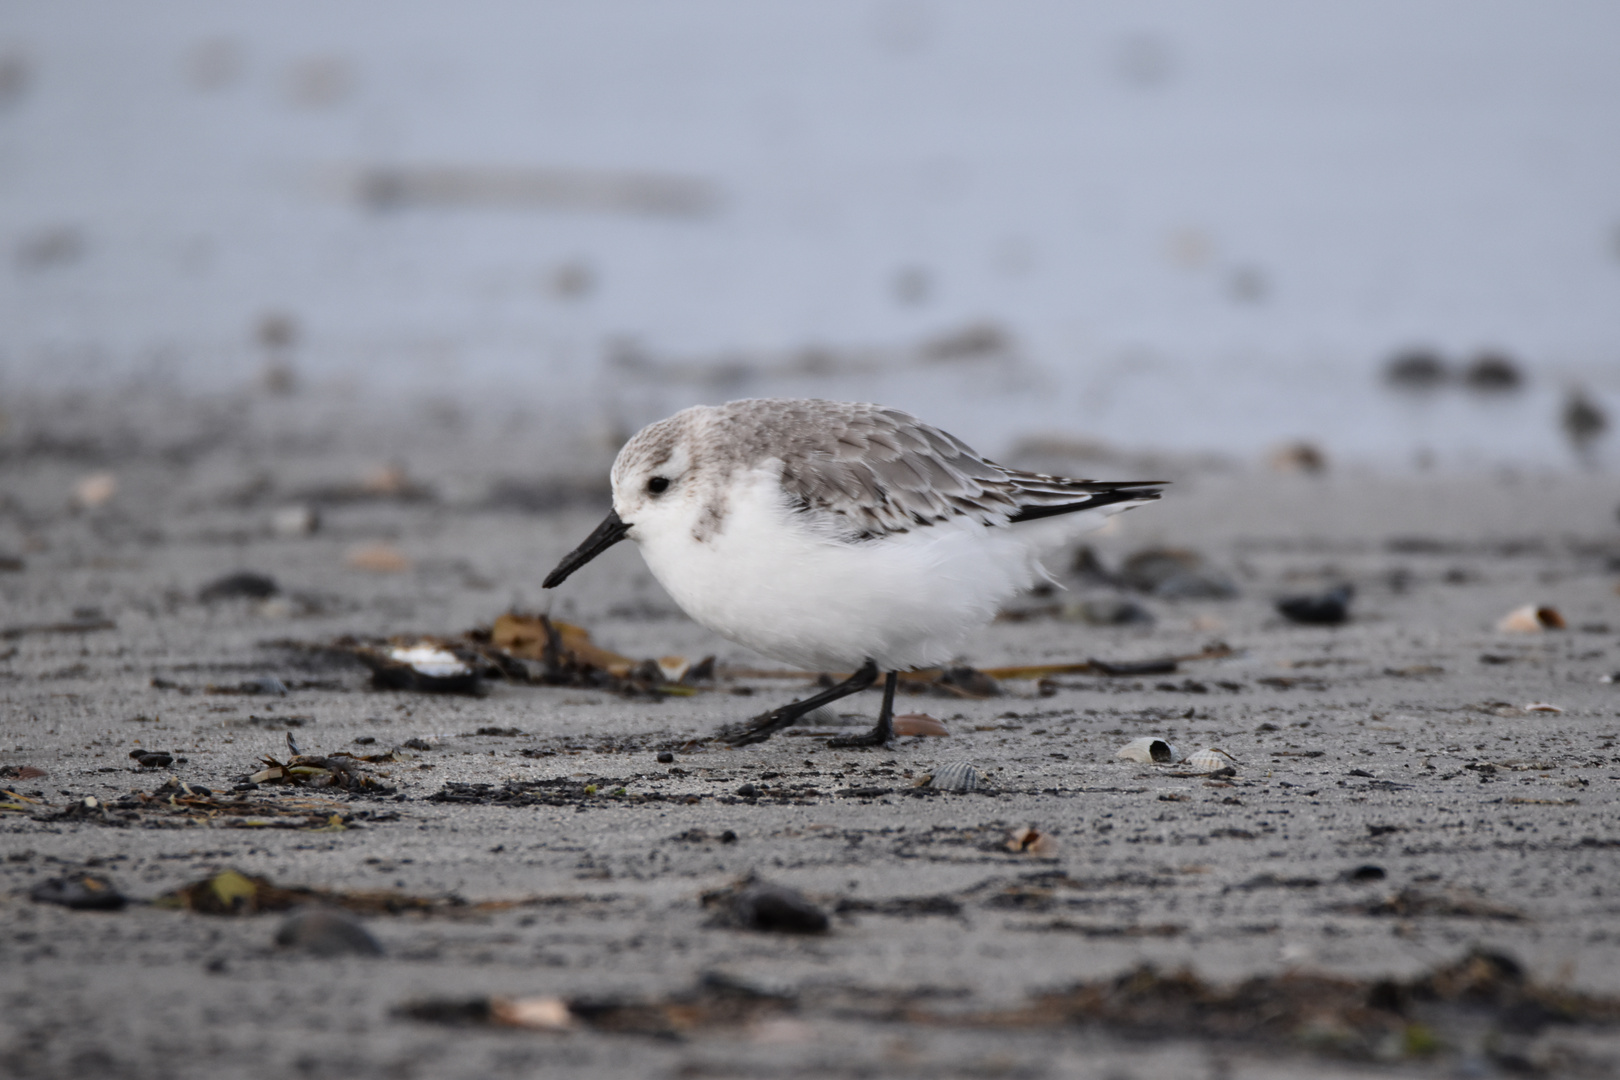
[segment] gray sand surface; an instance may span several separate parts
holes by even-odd
[[[1040,610],[1121,593],[1075,575],[1028,618],[988,626],[962,659],[977,667],[1193,654],[1220,640],[1234,655],[1184,663],[1174,675],[1009,681],[995,698],[903,697],[901,707],[945,720],[950,737],[903,739],[884,751],[837,751],[800,732],[738,750],[701,743],[714,729],[805,693],[806,681],[755,678],[657,702],[594,690],[495,683],[481,699],[372,689],[362,667],[273,643],[473,629],[509,609],[542,610],[541,577],[599,519],[609,446],[578,447],[540,422],[404,408],[392,416],[298,398],[201,402],[141,398],[13,403],[0,439],[0,555],[17,557],[0,581],[0,766],[42,768],[44,776],[0,781],[36,808],[0,813],[0,1073],[27,1077],[944,1076],[1274,1076],[1429,1075],[1425,1060],[1358,1061],[1287,1042],[1274,1045],[1068,1026],[948,1022],[1025,1006],[1034,994],[1118,975],[1146,962],[1220,983],[1295,970],[1409,979],[1483,947],[1517,957],[1535,981],[1620,996],[1620,779],[1620,533],[1613,477],[1298,475],[1162,463],[1176,486],[1089,542],[1107,567],[1150,545],[1196,549],[1239,587],[1236,599],[1133,598],[1157,618],[1151,627],[1099,628]],[[146,901],[228,866],[290,886],[533,902],[487,912],[366,917],[382,958],[316,956],[275,945],[283,915],[214,916],[136,904],[114,913],[69,910],[29,899],[40,881],[86,867]],[[375,769],[400,797],[337,799],[351,826],[340,831],[51,817],[76,802],[154,791],[170,777],[225,794],[267,755],[284,757],[289,729],[307,754],[427,744]],[[580,1027],[563,1033],[443,1026],[397,1014],[409,1001],[557,995],[570,1000],[663,999],[717,978],[798,1001],[781,1016],[657,1037]],[[568,581],[551,610],[630,657],[717,655],[725,665],[776,667],[686,621],[624,544]],[[750,873],[795,888],[835,914],[825,936],[777,935],[718,926],[699,898]],[[1610,1075],[1620,1058],[1617,1030],[1551,1025],[1523,1045],[1522,1061],[1568,1075]],[[1236,776],[1214,780],[1114,758],[1118,747],[1143,734],[1235,755]],[[448,785],[553,779],[597,784],[558,805],[505,806],[429,801]],[[1354,582],[1354,619],[1340,628],[1285,623],[1274,599]],[[283,592],[269,600],[198,601],[203,584],[241,568],[273,575]],[[1510,1065],[1486,1035],[1444,1049],[1444,1070],[1491,1076]],[[972,794],[916,794],[916,779],[953,760],[973,763],[989,786]],[[421,497],[337,497],[390,461],[424,489]],[[1497,619],[1524,603],[1557,607],[1568,628],[1534,635],[1498,632]],[[278,535],[270,525],[280,507],[318,503],[323,526],[311,535]],[[347,566],[356,547],[385,541],[412,562],[391,574]],[[93,508],[73,505],[75,484],[103,469],[116,475],[117,493]],[[1056,841],[1049,856],[1007,850],[1008,831],[1029,824]],[[295,687],[285,697],[209,692],[266,675]],[[136,746],[173,752],[171,766],[145,770],[127,756]],[[1139,479],[1133,463],[1091,467],[1103,479]],[[876,693],[844,703],[870,717]]]

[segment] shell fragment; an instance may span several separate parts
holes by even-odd
[[[407,647],[394,647],[387,650],[388,659],[398,663],[408,665],[420,674],[433,678],[449,678],[471,674],[472,668],[449,650],[426,644],[418,644]]]
[[[1120,759],[1153,764],[1171,764],[1181,760],[1181,755],[1178,749],[1163,739],[1149,736],[1135,739],[1120,749],[1115,756]]]

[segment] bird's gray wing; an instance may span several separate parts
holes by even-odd
[[[874,405],[812,400],[780,399],[733,403],[745,407],[731,417],[744,429],[735,433],[751,446],[753,459],[778,458],[782,461],[781,485],[792,506],[834,536],[851,541],[868,541],[962,517],[990,526],[1159,497],[1153,485],[1084,481],[1011,470],[985,459],[957,438],[900,410]]]
[[[1003,523],[1018,512],[1007,470],[986,461],[954,437],[899,410],[873,405],[811,400],[781,400],[748,404],[755,460],[772,457],[781,459],[781,486],[791,505],[835,536],[850,540],[871,540],[965,515],[988,525]]]

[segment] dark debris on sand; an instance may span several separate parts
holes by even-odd
[[[765,1019],[785,1015],[829,1019],[856,1014],[869,1022],[913,1029],[944,1028],[1036,1032],[1095,1027],[1117,1036],[1163,1039],[1202,1038],[1259,1052],[1441,1067],[1473,1062],[1514,1074],[1607,1074],[1607,1062],[1577,1059],[1569,1048],[1546,1051],[1533,1041],[1552,1025],[1606,1028],[1620,1023],[1620,1000],[1535,984],[1516,960],[1504,954],[1479,950],[1409,980],[1356,978],[1308,972],[1256,976],[1235,984],[1214,984],[1190,972],[1164,973],[1146,964],[1117,976],[1033,996],[1027,1003],[998,1011],[974,1012],[952,1007],[952,995],[934,988],[873,989],[823,984],[796,990],[762,988],[721,973],[707,972],[694,987],[659,997],[573,998],[534,999],[536,1022],[524,1022],[522,1003],[500,998],[420,999],[395,1009],[400,1018],[437,1024],[502,1026],[554,1030],[580,1025],[602,1033],[678,1038],[709,1032],[741,1031]]]

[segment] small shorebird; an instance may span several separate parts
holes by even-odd
[[[691,408],[642,429],[621,449],[612,469],[613,511],[545,580],[552,589],[597,555],[626,537],[635,541],[655,578],[695,621],[768,657],[815,670],[854,670],[844,682],[719,733],[734,746],[762,741],[814,709],[866,688],[887,672],[879,721],[870,733],[831,741],[834,746],[883,746],[890,738],[898,671],[945,663],[973,630],[991,620],[1003,602],[1046,578],[1029,522],[1064,515],[1077,533],[1128,507],[1158,499],[1163,481],[1107,482],[1061,478],[1006,468],[982,457],[956,438],[899,410],[878,405],[807,399],[755,399]]]

